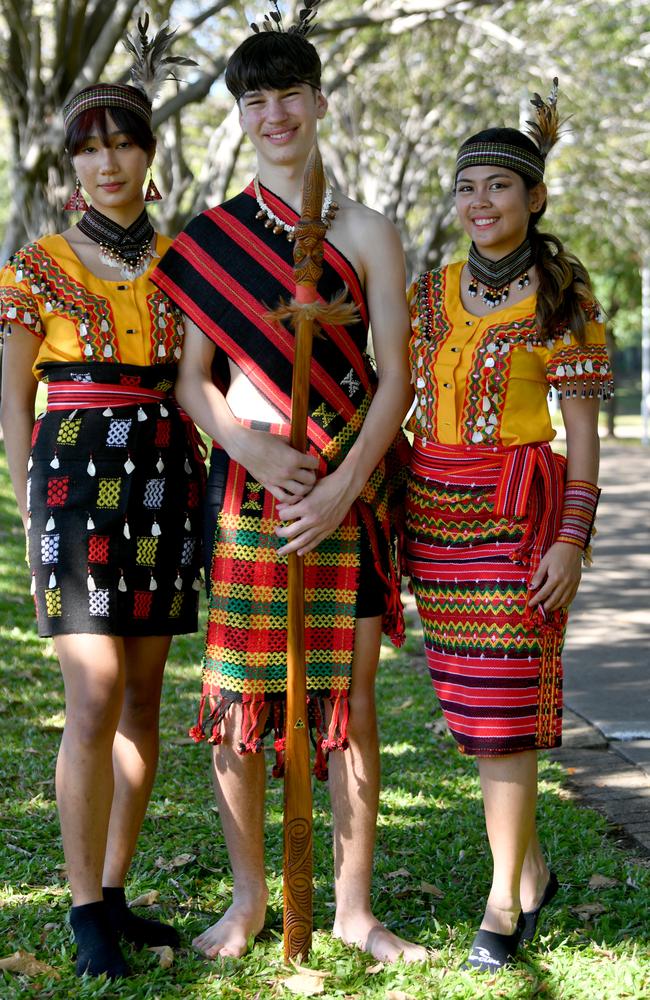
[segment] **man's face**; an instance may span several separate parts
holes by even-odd
[[[245,93],[239,101],[241,128],[248,136],[256,149],[259,160],[274,165],[290,164],[295,162],[303,163],[315,141],[318,120],[324,117],[327,109],[327,101],[321,92],[305,83],[297,83],[285,89],[264,89]]]

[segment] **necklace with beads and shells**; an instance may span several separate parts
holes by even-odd
[[[297,227],[286,222],[274,213],[264,200],[262,194],[258,175],[255,175],[253,182],[254,191],[259,210],[256,214],[256,219],[267,219],[264,223],[266,228],[271,228],[275,234],[284,233],[288,241],[294,242]],[[340,206],[333,199],[333,187],[327,183],[323,200],[321,221],[329,229]]]

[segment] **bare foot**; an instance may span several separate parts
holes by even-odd
[[[195,949],[208,958],[227,957],[239,958],[247,952],[249,939],[256,936],[263,929],[266,909],[266,898],[264,901],[255,903],[247,902],[233,902],[219,921],[208,928],[194,939],[192,944]]]
[[[373,956],[378,961],[393,963],[400,959],[408,963],[424,961],[428,960],[428,953],[424,947],[402,939],[390,931],[371,914],[367,917],[335,921],[332,935],[348,945],[357,947]]]

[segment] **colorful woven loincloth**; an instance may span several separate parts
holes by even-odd
[[[449,727],[462,752],[482,756],[498,756],[530,749],[559,746],[561,739],[562,687],[561,653],[566,625],[566,611],[545,616],[541,610],[528,608],[528,582],[557,533],[563,493],[564,459],[554,454],[548,445],[499,448],[437,445],[415,439],[407,501],[407,559],[423,629],[429,671]]]
[[[283,766],[287,644],[287,559],[281,555],[282,542],[273,531],[281,522],[276,513],[274,497],[223,452],[214,451],[224,459],[225,477],[211,563],[205,655],[203,659],[202,692],[198,724],[190,731],[193,738],[221,744],[225,716],[236,701],[243,705],[239,752],[260,752],[265,733],[274,731],[277,758],[274,773],[280,775]],[[309,720],[316,751],[315,773],[322,778],[326,773],[324,753],[333,749],[344,749],[347,744],[348,691],[350,686],[358,583],[360,530],[354,507],[340,527],[304,558],[305,639]],[[267,428],[278,433],[278,427]]]

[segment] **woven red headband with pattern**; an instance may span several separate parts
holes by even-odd
[[[108,108],[112,107],[125,109],[138,115],[150,125],[152,118],[152,107],[143,91],[131,86],[115,84],[104,84],[100,83],[86,88],[73,97],[63,110],[64,129],[67,132],[72,122],[85,111],[97,108]]]

